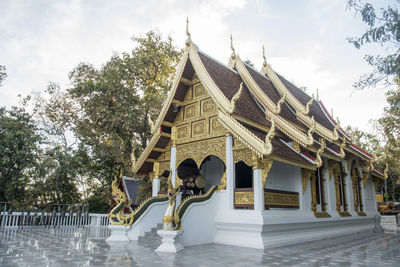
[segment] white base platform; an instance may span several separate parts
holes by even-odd
[[[109,225],[108,227],[111,231],[111,235],[106,240],[106,242],[129,242],[129,240],[127,237],[127,232],[130,228],[130,226],[118,225]]]
[[[180,242],[179,238],[182,233],[182,231],[178,230],[174,231],[170,231],[158,230],[157,232],[162,238],[162,242],[160,246],[154,251],[159,252],[161,252],[176,253],[184,248]]]

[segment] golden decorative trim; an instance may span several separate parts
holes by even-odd
[[[271,154],[273,149],[272,144],[266,137],[266,142],[261,141],[260,139],[239,123],[228,114],[220,110],[218,112],[218,118],[221,123],[234,137],[238,139],[244,144],[251,150],[257,153],[259,157]]]
[[[321,167],[323,163],[323,160],[322,160],[320,155],[324,150],[326,146],[325,140],[322,138],[321,137],[319,141],[321,145],[321,146],[318,150],[316,154],[316,158],[315,163],[317,166],[317,168]]]
[[[328,218],[332,216],[328,213],[326,212],[314,212],[314,216],[317,218]]]
[[[294,141],[292,143],[293,150],[294,149],[298,152],[299,152],[300,154],[301,150],[299,143],[298,143]]]
[[[266,183],[268,175],[269,172],[272,166],[273,162],[273,160],[269,159],[264,159],[262,162],[261,166],[262,170],[262,188],[265,188]]]
[[[234,150],[233,151],[233,157],[234,163],[238,163],[238,162],[242,161],[248,165],[249,166],[253,165],[252,164],[252,151],[246,147],[243,147],[245,148]]]
[[[307,185],[308,181],[312,178],[311,177],[314,173],[314,172],[308,169],[301,169],[302,181],[302,194],[304,195]]]
[[[225,137],[219,137],[217,138],[204,140],[183,144],[177,145],[176,152],[176,161],[178,166],[185,160],[190,158],[194,160],[198,168],[200,168],[201,164],[206,157],[212,155],[216,156],[222,160],[225,164],[226,157],[225,154],[226,152]]]
[[[241,82],[240,87],[236,93],[232,98],[230,102],[231,106],[231,109],[229,110],[227,110],[229,114],[232,114],[234,112],[235,106],[235,105],[237,101],[240,97],[242,93],[243,89],[243,82]]]
[[[385,179],[388,179],[388,172],[389,170],[388,163],[385,163],[384,176]]]
[[[356,215],[361,216],[367,216],[367,214],[363,211],[361,211],[356,213],[358,214]]]
[[[248,192],[234,192],[234,203],[237,205],[254,205],[254,192],[250,191]]]
[[[349,212],[345,211],[341,212],[339,212],[339,216],[342,217],[351,217],[352,216]]]
[[[293,96],[276,74],[268,63],[262,68],[261,72],[269,78],[275,87],[281,95],[287,94],[286,98],[289,104],[295,108],[297,112],[296,113],[296,117],[302,122],[306,125],[310,127],[313,123],[311,118],[307,115],[309,112],[309,108],[311,105],[313,100],[312,99],[304,106],[300,102],[295,96]],[[333,132],[328,129],[320,124],[316,122],[316,132],[323,137],[328,140],[332,142],[338,140],[339,136],[337,131],[339,127],[335,127]]]
[[[242,79],[260,104],[263,105],[266,110],[266,114],[269,118],[274,120],[277,128],[292,139],[295,140],[302,145],[305,146],[313,144],[313,140],[312,136],[306,135],[301,131],[285,119],[278,115],[276,115],[280,113],[280,106],[276,105],[272,100],[268,98],[255,81],[247,70],[244,64],[241,60],[239,56],[236,56],[236,61],[235,65]],[[281,102],[286,99],[285,93],[281,96],[285,97]]]
[[[299,201],[299,195],[297,194],[291,194],[280,192],[272,192],[268,191],[270,192],[264,192],[264,204],[268,206],[281,206],[297,208],[300,206]]]
[[[221,190],[225,190],[226,188],[226,173],[225,171],[220,181],[220,185],[218,187],[217,192]]]
[[[153,167],[153,171],[155,178],[158,178],[160,174],[160,162],[156,161],[158,162],[154,162]]]

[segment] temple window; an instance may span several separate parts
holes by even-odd
[[[239,162],[235,164],[236,188],[252,188],[253,186],[252,172],[252,168],[242,161]]]

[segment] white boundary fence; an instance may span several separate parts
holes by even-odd
[[[84,213],[47,212],[0,212],[0,228],[3,229],[27,227],[36,226],[54,227],[77,226],[82,226],[104,227],[109,225],[109,220],[107,214]]]

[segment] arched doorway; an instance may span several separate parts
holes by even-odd
[[[213,155],[210,155],[204,159],[200,167],[200,174],[204,176],[205,177],[205,181],[204,192],[208,191],[211,186],[215,185],[219,185],[222,177],[225,171],[225,165],[223,161],[218,157]]]

